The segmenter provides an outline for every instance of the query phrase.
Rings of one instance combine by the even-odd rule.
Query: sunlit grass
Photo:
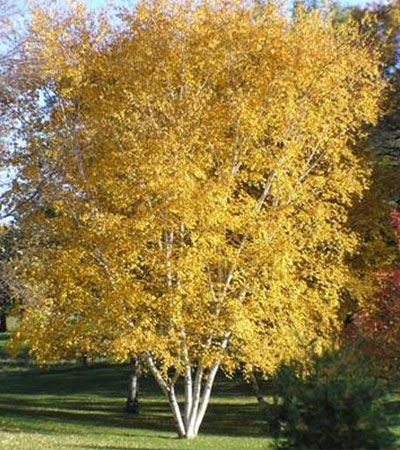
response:
[[[122,366],[96,364],[88,368],[70,365],[54,368],[40,369],[32,365],[27,358],[21,358],[17,361],[10,359],[4,351],[0,351],[0,448],[5,450],[98,449],[116,450],[125,449],[233,449],[267,449],[269,441],[266,436],[264,420],[249,389],[241,380],[229,381],[221,378],[218,383],[199,438],[189,442],[177,439],[174,430],[168,407],[158,388],[149,378],[143,382],[140,416],[132,416],[123,412],[125,388],[129,368]],[[4,345],[5,335],[0,339],[0,345]]]
[[[199,437],[193,441],[177,440],[167,404],[156,385],[148,378],[142,381],[141,402],[141,412],[139,416],[129,415],[123,412],[128,367],[96,363],[87,368],[71,364],[49,368],[37,368],[25,356],[13,361],[3,350],[7,337],[4,333],[0,338],[0,449],[8,450],[97,449],[117,450],[130,449],[150,449],[154,450],[171,449],[213,449],[217,450],[268,449],[273,442],[267,436],[266,423],[247,385],[240,378],[233,380],[219,379]],[[387,408],[392,425],[400,440],[400,395],[394,394],[389,397]]]

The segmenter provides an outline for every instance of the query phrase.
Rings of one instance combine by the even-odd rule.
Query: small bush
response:
[[[369,373],[365,362],[342,350],[338,352],[331,352],[315,359],[307,372],[298,364],[294,363],[281,367],[272,383],[274,406],[269,409],[269,421],[272,425],[276,439],[276,447],[282,449],[321,449],[325,450],[354,449],[381,449],[390,448],[395,438],[389,429],[383,407],[385,392],[381,383]]]

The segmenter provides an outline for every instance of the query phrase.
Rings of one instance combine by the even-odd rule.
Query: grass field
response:
[[[0,348],[0,450],[103,449],[111,450],[134,449],[214,449],[218,450],[265,449],[269,447],[263,418],[248,387],[240,381],[219,380],[203,425],[200,437],[190,442],[176,439],[168,407],[157,386],[148,379],[144,382],[141,401],[141,412],[139,416],[132,416],[123,412],[128,367],[97,365],[89,368],[66,366],[49,369],[40,369],[30,364],[27,359],[11,360]],[[4,346],[6,335],[0,335],[0,346]]]
[[[248,387],[240,380],[229,381],[221,377],[218,381],[199,437],[192,441],[176,439],[168,407],[157,386],[149,379],[143,380],[141,396],[141,412],[139,416],[129,415],[123,412],[126,383],[129,368],[122,366],[105,365],[97,364],[87,368],[69,365],[49,369],[38,369],[25,358],[11,360],[2,349],[8,336],[0,334],[0,450],[34,450],[101,449],[106,450],[141,449],[163,450],[168,449],[208,449],[223,450],[270,449],[272,441],[267,437],[266,424]],[[387,407],[394,429],[400,434],[400,395],[393,395],[388,399]]]

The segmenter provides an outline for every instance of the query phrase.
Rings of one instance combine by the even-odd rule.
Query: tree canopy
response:
[[[122,361],[133,354],[141,355],[170,401],[180,436],[195,437],[205,413],[217,369],[271,372],[282,360],[317,351],[332,342],[344,293],[359,294],[346,258],[357,249],[357,235],[347,227],[348,212],[368,185],[369,166],[353,151],[365,124],[375,122],[384,85],[380,71],[381,53],[370,38],[351,19],[337,25],[329,15],[299,10],[294,19],[288,19],[274,3],[263,6],[234,2],[139,2],[132,12],[120,10],[118,27],[109,23],[103,15],[94,19],[79,5],[60,15],[37,10],[25,48],[25,57],[35,72],[35,85],[21,91],[19,107],[29,112],[20,128],[25,142],[9,156],[19,174],[10,195],[24,200],[19,208],[20,228],[27,242],[12,266],[28,293],[22,324],[16,338],[28,342],[33,355],[41,362],[59,360],[83,341],[89,348],[105,343],[109,354]],[[182,375],[185,381],[185,410],[181,412],[175,396],[175,382]]]

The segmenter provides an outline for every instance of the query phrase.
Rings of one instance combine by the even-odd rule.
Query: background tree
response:
[[[351,322],[345,329],[345,336],[354,346],[369,358],[377,372],[387,377],[397,377],[400,366],[399,344],[400,340],[400,268],[397,263],[392,269],[383,271],[375,277],[381,286],[373,301],[368,306],[358,311],[354,316]],[[400,246],[400,215],[399,211],[394,211],[391,217],[398,250]]]
[[[263,9],[226,2],[195,5],[154,2],[138,4],[132,13],[123,12],[121,29],[114,30],[103,18],[89,19],[81,5],[61,16],[37,10],[24,56],[38,69],[39,87],[21,92],[30,108],[25,132],[27,145],[13,156],[20,173],[9,198],[35,198],[36,209],[26,211],[26,203],[19,204],[20,227],[28,247],[10,266],[30,294],[21,327],[15,338],[28,343],[33,355],[40,361],[56,361],[77,344],[96,350],[101,336],[106,336],[109,354],[120,360],[139,354],[170,402],[179,436],[189,438],[197,435],[207,407],[218,368],[231,371],[240,366],[248,373],[255,368],[270,373],[284,358],[302,358],[332,343],[344,290],[351,283],[347,258],[357,247],[357,236],[347,228],[348,211],[365,188],[369,170],[353,152],[362,125],[376,120],[383,86],[379,70],[380,54],[351,21],[338,26],[316,12],[300,12],[291,21],[272,3]],[[184,377],[185,400],[182,412],[176,396],[176,381]]]
[[[396,0],[391,2],[370,4],[366,7],[349,7],[344,10],[339,8],[335,17],[338,22],[350,16],[356,20],[361,30],[368,30],[374,43],[381,48],[383,59],[381,70],[387,80],[389,95],[385,96],[382,106],[382,113],[378,123],[369,127],[366,138],[358,147],[357,152],[367,156],[371,170],[370,186],[363,199],[352,210],[350,217],[350,227],[359,235],[359,250],[352,258],[353,267],[358,279],[364,279],[365,292],[362,301],[349,295],[347,304],[343,311],[343,316],[351,320],[351,315],[361,307],[364,312],[368,307],[368,302],[377,294],[376,273],[392,266],[398,258],[390,220],[390,213],[400,200],[400,151],[399,88],[399,70],[398,47],[400,32],[400,3]],[[365,20],[368,16],[371,20]]]

